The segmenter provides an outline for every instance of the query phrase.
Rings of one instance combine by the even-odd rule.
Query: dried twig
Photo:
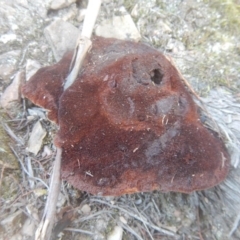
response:
[[[118,224],[124,229],[129,232],[134,236],[135,236],[137,240],[142,240],[144,239],[140,236],[138,235],[140,234],[138,234],[129,226],[125,224],[121,223]]]
[[[84,21],[82,32],[77,42],[73,57],[70,68],[70,72],[68,76],[64,85],[64,90],[71,86],[76,79],[78,74],[80,70],[84,59],[88,51],[91,46],[91,40],[90,40],[95,22],[101,5],[101,0],[89,0],[87,11]],[[51,236],[53,228],[57,201],[59,193],[60,183],[60,177],[61,157],[62,149],[57,148],[57,152],[54,165],[53,170],[49,192],[45,209],[43,217],[41,222],[36,232],[35,240],[46,240],[51,239]]]
[[[14,154],[17,158],[21,166],[23,171],[27,174],[29,179],[40,181],[47,189],[49,189],[48,185],[40,178],[36,177],[33,177],[28,171],[24,165],[23,161],[22,160],[18,155],[16,151],[15,151],[13,147],[10,146],[10,147]]]
[[[60,178],[61,158],[62,150],[61,148],[57,148],[57,153],[55,159],[55,163],[54,163],[49,192],[45,209],[43,217],[36,232],[35,239],[38,240],[46,240],[51,239],[51,235],[53,227],[55,215],[56,207],[60,185]]]
[[[149,236],[151,240],[154,240],[152,235],[149,230],[145,222],[143,220],[143,224],[145,228],[146,229]],[[134,208],[135,208],[139,216],[140,218],[141,216],[141,215],[139,211],[135,205],[134,203]]]
[[[5,168],[5,164],[4,163],[1,170],[0,179],[0,190],[1,192],[2,182]]]
[[[82,229],[69,228],[65,228],[64,231],[67,231],[76,232],[89,235],[93,235],[93,233]]]
[[[91,46],[91,40],[86,37],[80,37],[78,41],[77,45],[75,49],[74,55],[72,60],[70,69],[71,71],[67,78],[64,86],[64,90],[65,90],[72,85],[76,78],[82,65],[84,59],[88,51]],[[72,66],[73,64],[73,68]]]
[[[106,210],[100,210],[102,211],[98,211],[90,215],[83,217],[79,218],[78,221],[75,222],[85,222],[90,220],[100,215],[102,216],[104,214],[111,214],[111,212]]]
[[[28,157],[26,159],[27,163],[28,173],[31,175],[28,175],[32,177],[30,178],[34,178],[34,174],[32,166],[31,159],[32,158]],[[35,184],[33,183],[35,182],[31,179],[29,179],[29,184],[31,189],[33,189]]]
[[[139,217],[139,213],[131,213],[133,212],[129,209],[126,209],[119,206],[113,205],[109,203],[106,201],[94,198],[89,201],[91,202],[96,202],[107,205],[108,206],[112,208],[118,209],[119,210],[132,217],[133,218],[134,218],[142,223],[144,223],[144,225],[149,226],[153,229],[168,236],[174,236],[176,235],[172,232],[168,230],[166,230],[155,225],[148,220],[141,216],[141,214]]]
[[[16,136],[16,135],[6,123],[1,122],[2,125],[5,130],[11,138],[15,140],[18,144],[23,145],[24,145],[24,141],[20,138]]]
[[[87,11],[84,21],[82,32],[77,42],[72,60],[70,68],[70,73],[67,78],[64,86],[64,90],[65,90],[70,86],[72,85],[76,78],[79,72],[85,57],[92,44],[91,39],[90,41],[95,22],[100,8],[101,2],[101,0],[89,0]]]

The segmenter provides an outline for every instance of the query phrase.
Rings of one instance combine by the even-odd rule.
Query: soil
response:
[[[62,182],[60,195],[58,203],[58,214],[56,220],[55,235],[56,239],[106,239],[112,233],[115,226],[120,226],[123,230],[123,239],[164,239],[207,239],[211,240],[240,239],[240,207],[239,148],[240,134],[239,130],[240,122],[240,95],[239,91],[240,83],[240,33],[239,26],[240,2],[236,0],[212,1],[202,0],[196,1],[188,0],[184,1],[180,0],[169,1],[163,0],[129,0],[111,1],[107,0],[103,2],[97,25],[106,18],[121,14],[121,9],[123,5],[131,15],[142,37],[141,41],[158,49],[173,59],[183,75],[202,99],[209,112],[225,134],[226,145],[232,157],[232,168],[226,180],[214,188],[189,194],[155,192],[149,193],[141,193],[116,197],[98,197],[75,189],[66,182]],[[4,128],[8,134],[3,134],[1,129],[1,146],[7,142],[10,147],[8,153],[17,160],[19,168],[0,165],[0,239],[32,239],[36,228],[42,215],[46,201],[47,190],[45,185],[49,185],[55,148],[51,142],[57,127],[35,109],[37,116],[30,115],[28,109],[34,106],[23,98],[7,110],[0,109],[1,118]],[[37,60],[43,66],[49,66],[55,62],[52,50],[43,33],[45,28],[56,18],[61,18],[79,27],[79,11],[87,6],[87,1],[79,1],[59,10],[50,10],[50,1],[31,1],[21,0],[13,1],[1,0],[0,5],[0,91],[1,94],[11,82],[15,74],[20,70],[25,72],[27,59]],[[41,150],[36,157],[26,150],[29,134],[34,124],[40,120],[47,133]],[[4,221],[20,210],[20,214],[6,225]]]

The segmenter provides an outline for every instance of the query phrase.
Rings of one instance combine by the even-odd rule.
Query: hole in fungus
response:
[[[140,114],[137,115],[138,121],[142,122],[143,120],[144,122],[146,117],[144,115]]]
[[[162,82],[163,76],[164,76],[159,69],[156,69],[152,70],[150,74],[151,80],[153,82],[158,85]]]
[[[212,187],[225,179],[229,168],[230,158],[221,139],[204,126],[199,120],[201,116],[190,94],[184,86],[175,67],[160,52],[140,43],[95,37],[92,42],[92,48],[83,64],[84,74],[80,74],[72,86],[63,92],[62,88],[63,80],[67,76],[72,54],[66,54],[59,63],[39,71],[23,86],[22,91],[24,96],[28,98],[34,103],[49,110],[49,118],[59,124],[59,129],[54,140],[55,146],[63,148],[62,159],[62,169],[61,176],[76,188],[95,194],[118,196],[123,194],[156,190],[182,192],[187,193]],[[108,61],[103,61],[97,57],[113,47],[118,51],[119,56],[116,60],[114,53],[108,52]],[[151,85],[152,82],[157,85],[161,84],[163,77],[163,72],[165,77],[161,91]],[[109,79],[108,84],[101,80],[106,75],[113,75],[114,79]],[[156,67],[156,58],[162,63],[161,70]],[[129,76],[133,76],[135,81],[129,81]],[[91,174],[86,181],[86,172]],[[167,88],[174,85],[174,89]],[[111,90],[117,87],[116,91]]]

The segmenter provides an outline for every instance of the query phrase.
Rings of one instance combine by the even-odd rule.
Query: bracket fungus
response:
[[[156,50],[141,43],[96,37],[94,37],[92,48],[84,61],[83,67],[76,81],[67,89],[63,92],[63,84],[68,74],[72,53],[65,54],[61,61],[54,65],[40,69],[22,88],[23,95],[28,98],[35,104],[46,108],[49,112],[49,119],[57,123],[59,128],[54,140],[55,145],[63,149],[62,158],[62,177],[78,189],[94,194],[115,196],[130,193],[155,190],[183,192],[187,193],[212,187],[222,181],[227,175],[230,163],[230,158],[222,140],[217,133],[205,127],[201,121],[198,107],[194,102],[181,77],[177,70],[165,56]]]

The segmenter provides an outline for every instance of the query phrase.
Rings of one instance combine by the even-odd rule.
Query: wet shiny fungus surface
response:
[[[72,53],[66,54],[60,62],[52,66],[40,69],[22,89],[23,94],[36,104],[49,110],[49,118],[59,124],[60,128],[54,140],[56,145],[63,148],[62,165],[62,178],[81,190],[100,195],[117,195],[154,190],[183,192],[188,193],[193,191],[212,187],[220,182],[226,177],[229,167],[229,156],[222,141],[216,134],[202,125],[197,107],[185,87],[176,69],[165,56],[156,50],[143,44],[120,40],[95,37],[93,41],[93,47],[85,60],[83,68],[78,78],[73,85],[63,92],[62,84],[66,77],[71,59]]]

